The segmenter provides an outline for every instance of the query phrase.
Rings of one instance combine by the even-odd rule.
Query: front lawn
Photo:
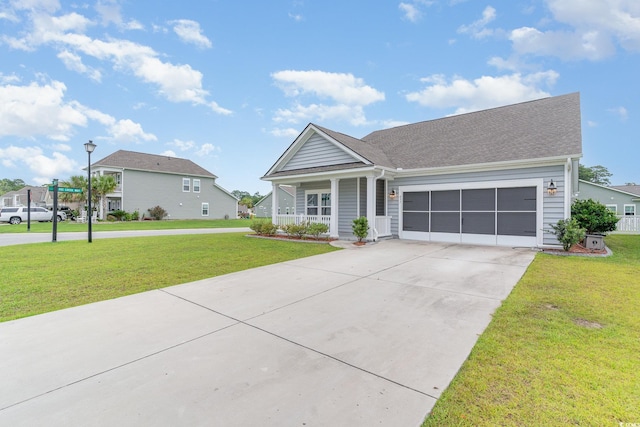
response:
[[[144,230],[173,229],[218,228],[230,228],[249,227],[251,220],[247,219],[219,219],[217,220],[173,220],[151,221],[137,221],[115,222],[102,221],[92,224],[92,231],[96,232],[103,231]],[[67,220],[57,224],[57,232],[87,232],[88,228],[88,224]],[[27,233],[27,222],[23,222],[18,225],[12,225],[5,223],[0,223],[0,233]],[[30,232],[33,233],[43,232],[52,233],[52,222],[32,222]]]
[[[443,394],[422,426],[563,426],[570,425],[593,426],[617,426],[621,423],[640,423],[640,236],[610,235],[605,241],[615,254],[608,258],[565,257],[539,254],[503,305],[496,312],[493,319],[448,389]]]
[[[329,252],[337,249],[327,244],[308,244],[250,238],[241,233],[217,234],[141,237],[133,239],[97,239],[90,245],[83,241],[69,241],[0,247],[0,258],[2,262],[2,277],[0,281],[0,321],[4,321],[183,283],[298,258]]]

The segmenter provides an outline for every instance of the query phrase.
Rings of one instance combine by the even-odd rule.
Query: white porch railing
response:
[[[391,236],[391,216],[376,216],[375,223],[375,229],[377,233],[376,238],[379,237]]]
[[[331,215],[288,215],[284,215],[280,214],[275,217],[274,224],[278,226],[294,224],[302,224],[307,222],[314,223],[321,223],[330,226]]]
[[[640,216],[632,216],[626,215],[628,216],[621,216],[617,224],[616,230],[617,232],[634,233],[640,233]]]

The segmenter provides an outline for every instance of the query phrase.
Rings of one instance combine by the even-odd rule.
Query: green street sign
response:
[[[80,188],[59,187],[58,188],[58,192],[69,193],[81,193],[83,192],[81,188]],[[54,186],[50,186],[48,187],[49,191],[54,191]]]

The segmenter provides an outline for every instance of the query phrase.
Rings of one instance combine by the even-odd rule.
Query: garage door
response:
[[[536,246],[537,238],[537,186],[521,186],[504,188],[472,188],[417,191],[402,191],[402,205],[401,238],[448,242],[496,245]]]

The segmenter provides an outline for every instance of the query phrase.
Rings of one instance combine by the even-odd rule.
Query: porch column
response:
[[[367,176],[367,186],[366,215],[369,227],[369,232],[367,238],[369,240],[375,240],[374,230],[375,226],[376,210],[375,192],[376,176]]]
[[[339,179],[335,178],[330,179],[331,184],[330,209],[331,209],[330,224],[329,234],[331,238],[339,238],[338,225],[338,205],[339,183]]]
[[[278,193],[279,185],[275,183],[272,183],[272,223],[278,225],[278,217],[277,219],[278,211]]]

